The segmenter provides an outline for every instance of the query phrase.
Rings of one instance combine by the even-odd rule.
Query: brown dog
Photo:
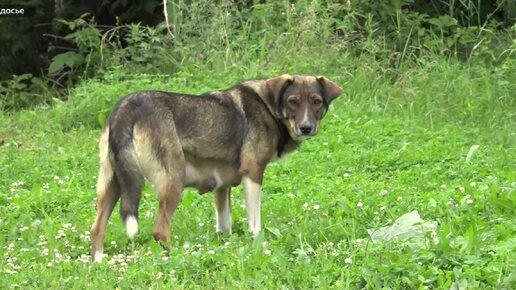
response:
[[[97,186],[98,202],[96,219],[91,229],[92,241],[92,260],[101,261],[103,245],[107,222],[117,201],[121,200],[121,213],[130,239],[138,232],[138,209],[145,177],[152,183],[159,198],[159,210],[153,232],[155,240],[166,242],[170,240],[170,227],[171,219],[180,201],[184,187],[195,187],[202,193],[211,191],[215,193],[217,221],[217,232],[231,233],[231,209],[230,188],[243,182],[249,229],[254,236],[260,232],[260,193],[264,170],[269,162],[296,149],[305,138],[316,135],[320,127],[320,122],[332,101],[341,94],[341,88],[333,82],[321,76],[316,77],[284,75],[270,79],[246,81],[224,91],[211,92],[199,96],[153,91],[135,93],[121,99],[109,117],[108,123],[103,130],[99,146],[100,152],[100,169]]]

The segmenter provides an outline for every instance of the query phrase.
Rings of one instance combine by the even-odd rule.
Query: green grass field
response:
[[[132,75],[118,70],[97,79],[84,82],[71,91],[69,102],[56,102],[53,106],[0,115],[0,288],[156,289],[160,288],[275,289],[323,288],[354,289],[514,289],[516,282],[516,75],[513,68],[460,64],[439,59],[417,67],[400,69],[394,78],[386,71],[365,62],[328,70],[332,61],[325,60],[324,67],[313,73],[314,61],[260,74],[271,75],[287,72],[325,75],[342,85],[345,94],[333,104],[317,137],[305,142],[300,150],[269,166],[264,181],[262,204],[263,233],[254,241],[247,231],[241,186],[233,190],[233,234],[229,237],[216,235],[212,194],[200,196],[195,191],[187,191],[172,223],[173,251],[167,256],[153,240],[151,233],[158,203],[150,187],[146,186],[140,212],[140,231],[133,243],[128,240],[116,208],[107,231],[104,262],[98,264],[89,263],[89,229],[95,214],[95,188],[98,165],[97,145],[100,128],[115,101],[128,92],[148,88],[196,93],[225,87],[260,73],[229,70],[216,74],[193,70],[174,76]],[[428,234],[424,243],[391,242],[372,243],[366,229],[389,225],[400,216],[416,209],[423,219],[438,222],[436,239]]]

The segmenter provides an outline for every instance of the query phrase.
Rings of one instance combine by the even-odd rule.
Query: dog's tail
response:
[[[142,189],[144,184],[144,177],[141,173],[133,142],[133,129],[139,113],[138,105],[131,101],[130,97],[121,101],[110,117],[109,122],[109,146],[113,159],[115,174],[120,184],[121,193],[120,198],[120,213],[126,226],[127,235],[132,239],[138,231],[138,212]]]

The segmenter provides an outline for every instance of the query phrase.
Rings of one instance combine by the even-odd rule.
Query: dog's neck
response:
[[[241,89],[249,89],[253,91],[257,98],[264,105],[271,117],[275,122],[277,126],[279,134],[278,138],[277,151],[276,153],[278,158],[280,158],[291,152],[299,147],[303,140],[294,140],[291,136],[288,129],[281,118],[277,114],[276,110],[272,108],[264,100],[262,95],[266,93],[266,89],[264,87],[264,83],[260,84],[256,84],[251,82],[252,83],[244,83]]]
[[[287,153],[291,151],[285,152],[285,149],[289,149],[287,148],[291,146],[287,146],[290,142],[295,142],[290,135],[288,129],[282,121],[282,120],[277,119],[271,112],[271,116],[273,116],[276,123],[278,127],[279,133],[279,138],[277,146],[277,154],[278,158],[282,157],[283,153]]]
[[[288,129],[283,120],[275,116],[274,112],[271,112],[268,106],[266,106],[271,116],[274,120],[278,128],[279,136],[277,147],[277,157],[280,158],[298,148],[304,140],[294,140],[291,136]]]

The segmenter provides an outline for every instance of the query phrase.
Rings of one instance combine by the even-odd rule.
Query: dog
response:
[[[264,172],[268,163],[293,151],[306,139],[318,133],[321,121],[332,101],[342,94],[342,90],[336,83],[322,76],[285,75],[268,79],[244,81],[227,90],[210,92],[198,96],[158,91],[147,91],[135,93],[122,98],[115,107],[102,131],[99,144],[100,164],[97,186],[97,216],[91,228],[91,253],[93,261],[101,261],[106,225],[116,203],[120,198],[120,212],[126,227],[127,236],[132,239],[138,231],[138,209],[145,178],[151,182],[159,199],[159,208],[152,236],[159,242],[170,242],[170,226],[172,217],[182,198],[182,192],[185,187],[195,187],[200,193],[213,192],[215,196],[216,220],[216,232],[231,234],[231,187],[243,184],[249,232],[255,237],[261,231],[260,196]]]

